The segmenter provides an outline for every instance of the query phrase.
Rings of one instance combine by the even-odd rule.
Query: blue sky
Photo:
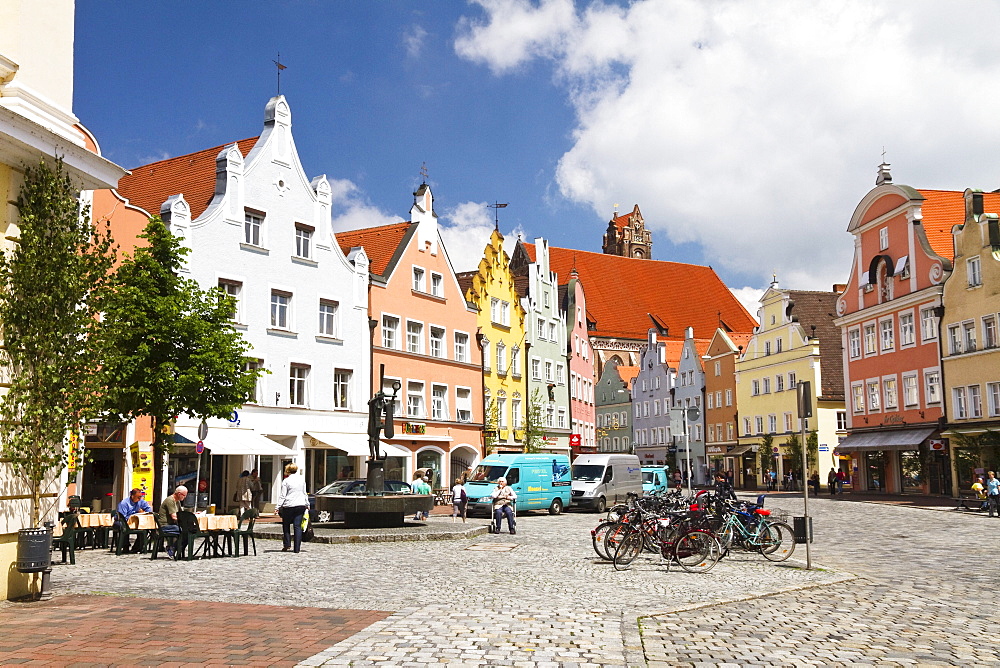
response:
[[[335,230],[404,220],[425,162],[451,254],[459,270],[472,267],[492,226],[488,202],[510,202],[501,215],[501,230],[511,238],[545,236],[554,245],[596,251],[615,203],[624,211],[638,203],[654,236],[654,258],[712,265],[747,304],[777,273],[783,287],[820,290],[847,279],[854,243],[845,230],[856,205],[872,186],[884,146],[896,181],[922,188],[1000,188],[994,157],[1000,144],[1000,124],[995,123],[1000,66],[991,49],[1000,8],[993,4],[914,2],[893,6],[856,2],[804,6],[796,2],[641,0],[629,3],[522,0],[325,2],[298,0],[143,3],[77,0],[74,112],[99,140],[105,156],[127,168],[259,134],[265,101],[276,92],[274,57],[286,64],[280,87],[292,107],[295,140],[307,175],[327,174],[335,188]]]

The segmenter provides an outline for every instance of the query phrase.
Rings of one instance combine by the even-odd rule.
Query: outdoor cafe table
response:
[[[135,514],[128,517],[127,522],[130,529],[139,530],[152,530],[156,529],[156,525],[154,517],[152,513],[144,513],[142,514]]]
[[[220,536],[225,532],[237,529],[238,525],[237,519],[235,515],[207,515],[198,515],[197,518],[200,531],[209,533],[200,549],[204,550],[203,557],[218,556],[224,556],[224,551],[219,543]]]
[[[82,513],[77,516],[78,527],[82,529],[93,529],[90,535],[93,540],[93,547],[107,547],[108,534],[113,524],[113,516],[109,513]]]

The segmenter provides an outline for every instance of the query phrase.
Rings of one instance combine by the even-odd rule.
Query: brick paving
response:
[[[64,595],[45,602],[6,605],[0,609],[0,665],[111,666],[157,665],[166,666],[236,665],[245,666],[291,666],[385,618],[389,612],[342,610],[260,605],[250,606],[227,603],[81,595]]]

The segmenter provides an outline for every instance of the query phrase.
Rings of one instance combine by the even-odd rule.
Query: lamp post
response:
[[[801,431],[802,469],[803,489],[804,497],[803,530],[805,534],[806,569],[811,571],[811,561],[809,540],[811,531],[808,507],[808,487],[806,483],[808,461],[807,457],[808,449],[806,441],[807,419],[812,416],[811,386],[810,381],[800,381],[797,385],[797,400]]]
[[[688,486],[689,497],[692,494],[693,488],[690,447],[691,443],[690,434],[688,428],[688,422],[697,422],[701,415],[698,406],[692,406],[687,408],[677,407],[671,409],[671,421],[680,420],[684,434],[685,442],[687,470]]]

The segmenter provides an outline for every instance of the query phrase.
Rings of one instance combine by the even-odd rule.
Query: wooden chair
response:
[[[254,508],[250,508],[245,511],[239,521],[238,527],[231,532],[234,543],[234,556],[240,556],[240,538],[242,537],[244,557],[249,554],[249,548],[252,543],[254,556],[256,556],[256,546],[253,531],[256,518],[259,516],[259,512]],[[247,528],[243,528],[243,520],[248,520]]]
[[[61,549],[62,559],[61,563],[65,564],[67,560],[67,552],[68,552],[70,565],[75,565],[75,557],[78,517],[76,513],[68,513],[62,518],[63,531],[62,535],[53,537],[51,546],[52,550]]]

